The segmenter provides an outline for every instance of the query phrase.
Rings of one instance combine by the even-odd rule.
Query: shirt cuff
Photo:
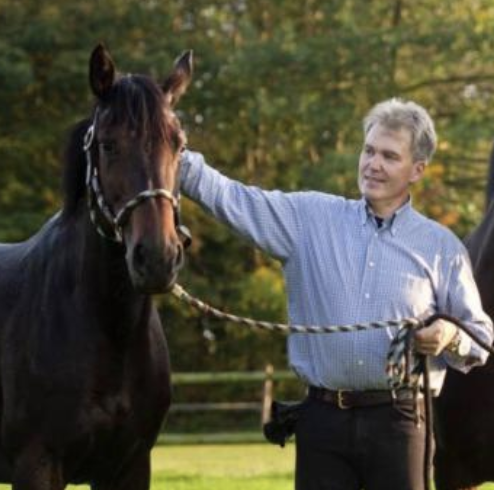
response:
[[[189,197],[198,184],[198,173],[200,173],[201,165],[205,162],[202,154],[188,150],[184,150],[181,155],[180,168],[180,184],[181,190]]]
[[[458,331],[459,340],[454,349],[455,350],[448,350],[450,353],[459,357],[467,357],[470,355],[472,346],[472,340],[466,333],[461,330]]]
[[[459,333],[459,342],[454,350],[445,349],[445,359],[448,365],[455,369],[465,373],[469,371],[471,368],[484,362],[481,355],[475,347],[471,338],[464,332],[460,330]]]

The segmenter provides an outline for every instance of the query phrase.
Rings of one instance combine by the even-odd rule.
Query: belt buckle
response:
[[[349,409],[352,407],[350,406],[345,404],[344,399],[344,394],[349,390],[338,390],[337,393],[337,404],[338,408],[345,410],[345,409]]]

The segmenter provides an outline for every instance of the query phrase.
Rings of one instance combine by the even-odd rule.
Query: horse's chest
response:
[[[116,393],[118,394],[99,396],[94,398],[90,401],[87,413],[90,415],[88,423],[94,428],[101,428],[111,430],[122,427],[131,423],[131,415],[135,415],[130,397],[124,393]]]
[[[118,378],[110,381],[96,381],[96,385],[88,391],[86,401],[86,410],[79,414],[84,418],[88,414],[87,422],[93,432],[101,431],[105,434],[112,431],[119,431],[128,427],[134,433],[138,427],[140,433],[147,424],[146,420],[163,416],[164,407],[161,401],[165,395],[166,384],[164,379],[162,384],[155,383],[151,384],[144,383],[140,385],[135,379],[122,373]],[[148,376],[153,377],[156,373],[148,372]]]

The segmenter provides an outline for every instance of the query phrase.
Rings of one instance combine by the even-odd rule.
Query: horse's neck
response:
[[[97,314],[105,318],[108,324],[118,324],[120,329],[126,325],[131,326],[140,321],[149,309],[150,303],[150,298],[136,293],[130,280],[125,259],[125,251],[124,247],[99,236],[86,214],[82,213],[80,217],[67,223],[64,240],[68,249],[68,256],[66,260],[66,266],[73,267],[72,279],[84,298],[83,302]]]

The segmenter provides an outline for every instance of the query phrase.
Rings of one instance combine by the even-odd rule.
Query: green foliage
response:
[[[87,84],[87,64],[90,51],[97,42],[106,42],[122,70],[145,72],[164,78],[176,56],[189,47],[195,51],[195,80],[179,107],[179,115],[188,132],[190,147],[203,152],[212,164],[232,177],[267,188],[280,188],[288,191],[309,188],[357,197],[356,166],[361,143],[361,118],[374,103],[395,95],[414,99],[428,107],[435,118],[442,145],[425,181],[416,189],[415,202],[420,209],[450,226],[463,236],[479,221],[483,207],[483,189],[494,124],[491,108],[494,96],[493,45],[494,8],[490,0],[451,3],[447,0],[394,1],[332,0],[326,2],[290,0],[208,0],[157,2],[153,0],[120,0],[75,2],[27,0],[0,0],[0,241],[23,240],[60,206],[60,157],[67,128],[88,114],[92,103]],[[180,281],[194,293],[219,307],[258,318],[285,320],[284,292],[278,265],[238,240],[230,231],[212,221],[197,207],[186,201],[183,214],[196,239]],[[267,360],[282,368],[286,364],[283,336],[256,332],[203,319],[168,297],[159,299],[175,370],[262,369]]]

